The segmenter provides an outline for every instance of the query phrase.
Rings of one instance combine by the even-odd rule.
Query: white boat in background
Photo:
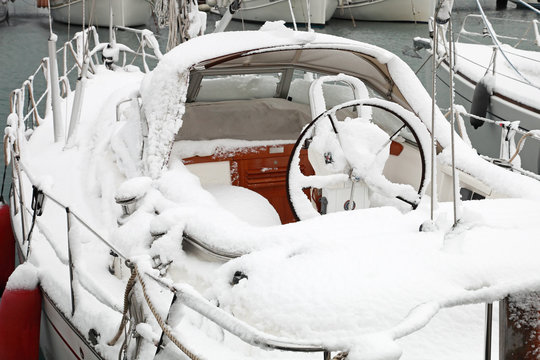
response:
[[[540,9],[540,1],[536,0],[509,0],[512,2],[516,4],[517,8],[526,8],[526,5],[524,5],[520,2],[522,1],[529,5],[538,9]]]
[[[310,22],[313,25],[317,25],[322,26],[331,18],[335,11],[337,6],[337,0],[247,0],[243,0],[239,9],[233,14],[233,19],[240,20],[261,22],[282,20],[288,23],[306,23]],[[217,9],[220,14],[224,14],[231,1],[225,1],[207,0],[207,4]]]
[[[538,46],[540,42],[538,21],[526,21],[507,19],[490,19],[490,24],[486,25],[481,15],[470,15],[465,18],[455,44],[456,61],[455,68],[455,81],[456,103],[463,105],[466,111],[474,116],[466,124],[467,135],[476,149],[482,154],[506,165],[540,174],[540,146],[538,141],[524,141],[531,137],[538,137],[537,132],[540,128],[540,53]],[[448,85],[449,64],[448,55],[449,44],[442,40],[440,51],[441,64],[440,71],[442,75],[440,79]],[[525,135],[520,146],[525,146],[515,158],[517,142]],[[496,34],[494,42],[488,28]],[[505,34],[493,29],[507,29]],[[487,122],[479,118],[489,118]]]
[[[41,345],[45,359],[140,360],[218,359],[225,360],[269,359],[297,360],[362,359],[481,359],[499,349],[491,341],[493,303],[501,301],[501,320],[538,315],[537,303],[522,297],[540,289],[540,222],[540,182],[489,163],[455,134],[412,70],[398,56],[376,46],[326,34],[294,31],[277,22],[264,24],[259,31],[215,33],[188,40],[163,55],[149,30],[123,29],[137,38],[134,49],[116,42],[112,33],[109,42],[101,42],[94,27],[84,30],[57,52],[55,34],[50,34],[49,53],[36,72],[10,94],[11,110],[5,130],[6,164],[12,168],[9,216],[21,265],[6,287],[39,285],[43,294]],[[536,326],[515,321],[500,332],[502,354],[536,345]],[[456,195],[460,187],[487,200],[460,202]],[[32,84],[42,75],[47,87],[39,95]],[[527,341],[510,337],[526,328]],[[186,33],[200,33],[197,25]],[[21,348],[30,339],[21,337]]]
[[[338,6],[334,16],[335,18],[350,19],[368,21],[391,21],[414,22],[428,22],[429,18],[433,16],[435,8],[435,0],[338,0]]]
[[[152,5],[150,1],[146,0],[88,0],[84,1],[80,0],[49,0],[52,18],[56,21],[80,25],[83,25],[83,13],[84,15],[84,24],[107,27],[110,25],[111,6],[112,7],[113,17],[113,26],[121,26],[128,27],[145,25],[150,18],[152,13]],[[84,11],[82,5],[85,4]]]

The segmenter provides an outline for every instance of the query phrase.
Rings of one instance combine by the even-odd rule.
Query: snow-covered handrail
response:
[[[18,164],[27,177],[29,181],[32,185],[36,187],[42,192],[44,196],[56,204],[60,207],[64,209],[69,209],[70,214],[82,225],[88,230],[99,240],[104,244],[117,255],[124,260],[128,258],[103,236],[98,233],[94,228],[95,227],[90,226],[86,220],[61,200],[54,195],[47,191],[43,189],[38,185],[39,183],[33,176],[27,166],[20,160],[18,160]]]
[[[20,88],[14,89],[10,94],[10,113],[17,113],[19,125],[23,132],[27,126],[26,121],[32,117],[32,127],[38,125],[43,118],[47,116],[50,110],[52,101],[51,86],[51,81],[49,73],[50,62],[48,57],[44,57],[32,76],[25,80]],[[88,55],[90,78],[95,71],[95,65],[100,63],[97,53],[106,47],[107,43],[101,43],[95,27],[89,27],[82,32],[78,32],[71,40],[65,42],[56,52],[61,55],[61,60],[59,81],[65,97],[74,87],[70,80],[70,74],[77,68],[79,77],[83,67],[85,53]],[[131,50],[128,46],[119,44],[119,50],[124,53],[124,65],[126,65],[126,53],[132,54],[136,57],[141,57],[145,70],[150,71],[146,59],[148,58],[160,60],[163,56],[159,48],[159,44],[151,31],[118,27],[114,29],[132,32],[139,38],[141,52]],[[43,74],[44,89],[35,88],[36,77],[39,73]],[[46,114],[41,114],[39,109],[45,100],[44,110]],[[145,50],[148,46],[155,54],[147,54]],[[25,107],[26,93],[28,95],[29,107]],[[89,45],[89,38],[93,43],[92,49],[86,50]]]
[[[508,64],[521,79],[530,85],[538,89],[539,88],[528,80],[514,65],[510,60],[503,49],[501,43],[497,37],[497,35],[486,15],[480,4],[479,0],[476,0],[477,5],[483,20],[494,44]]]
[[[86,290],[92,292],[98,301],[115,311],[120,312],[120,306],[104,292],[98,291],[99,287],[93,279],[80,274],[84,274],[76,269],[72,256],[72,249],[70,233],[72,218],[85,228],[107,247],[110,249],[111,253],[125,260],[126,256],[100,234],[81,216],[74,212],[64,203],[54,195],[44,190],[36,179],[25,165],[17,154],[14,143],[8,137],[8,141],[14,169],[13,177],[13,202],[19,205],[22,235],[23,238],[22,245],[26,244],[26,257],[29,258],[31,247],[31,236],[34,225],[37,225],[46,240],[50,245],[55,255],[61,263],[69,267],[70,277],[70,290],[71,296],[72,316],[76,308],[76,290],[73,274],[76,273],[78,278],[77,283]],[[47,230],[42,227],[36,216],[38,212],[43,211],[43,202],[36,199],[40,196],[43,196],[62,208],[66,214],[67,236],[68,255],[67,259],[56,246],[53,245],[53,241],[49,238]],[[23,185],[23,173],[33,190],[32,201],[32,211],[28,206],[25,200]],[[26,213],[29,213],[33,218],[29,233],[26,229]],[[36,204],[41,202],[41,206]]]
[[[535,88],[540,89],[539,87],[532,83],[518,70],[510,60],[505,52],[491,23],[487,18],[479,1],[480,0],[476,0],[478,8],[480,12],[482,21],[484,22],[487,32],[490,36],[493,43],[496,47],[507,63],[514,72],[525,82],[529,85]]]
[[[288,339],[267,334],[236,318],[222,309],[212,304],[189,285],[185,284],[176,284],[170,283],[151,274],[146,273],[146,275],[175,294],[180,302],[186,306],[210,320],[248,344],[259,347],[263,349],[271,349],[295,352],[322,352],[326,353],[342,349],[337,349],[326,347],[316,341],[295,341]]]
[[[526,293],[532,291],[539,291],[540,283],[535,279],[524,279],[523,281],[493,285],[471,290],[464,290],[448,296],[423,303],[415,307],[396,325],[385,330],[373,333],[362,334],[349,339],[343,339],[342,345],[350,341],[350,346],[354,346],[356,342],[364,344],[374,340],[378,342],[379,346],[385,346],[414,333],[425,327],[441,310],[461,306],[484,303],[489,304],[503,299],[512,294]],[[337,343],[334,348],[325,345],[317,341],[292,340],[267,334],[238,319],[211,303],[188,284],[174,283],[157,277],[152,274],[146,273],[146,275],[176,295],[177,299],[184,305],[208,319],[250,345],[256,346],[267,350],[272,349],[295,352],[324,352],[325,356],[332,351],[339,351]],[[492,344],[486,340],[486,349]],[[488,321],[487,328],[492,325]]]

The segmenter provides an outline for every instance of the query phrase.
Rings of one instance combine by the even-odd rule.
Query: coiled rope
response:
[[[166,324],[158,313],[147,294],[146,285],[136,265],[131,266],[131,275],[128,281],[124,297],[124,308],[122,321],[116,335],[107,345],[111,346],[115,345],[124,330],[128,320],[127,314],[130,303],[129,296],[137,280],[139,281],[142,289],[144,298],[149,308],[164,334],[169,338],[171,342],[177,346],[182,352],[192,360],[202,360],[202,359],[186,348],[172,333],[170,327]]]

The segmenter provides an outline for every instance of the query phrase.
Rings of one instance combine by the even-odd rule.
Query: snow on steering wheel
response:
[[[311,188],[313,196],[314,189],[326,200],[321,213],[365,207],[369,207],[372,199],[378,196],[375,202],[381,203],[381,199],[399,199],[414,209],[418,206],[430,180],[429,176],[430,158],[425,152],[430,146],[430,136],[424,125],[418,117],[398,104],[380,99],[371,98],[351,101],[338,105],[316,117],[302,132],[295,144],[290,156],[287,174],[287,192],[290,205],[296,218],[302,220],[319,215],[321,204],[315,204],[303,190]],[[407,145],[407,155],[397,161],[392,159],[393,174],[397,174],[391,181],[386,176],[391,145],[397,141]],[[302,149],[307,149],[309,161],[315,170],[315,175],[306,176],[300,170],[300,153]],[[411,170],[416,172],[417,184],[401,183],[401,175],[408,177]],[[354,112],[347,109],[366,109],[366,107],[377,112],[371,121],[371,110],[368,116],[363,116],[364,110]],[[358,117],[345,116],[357,113]],[[393,118],[391,125],[386,119]],[[402,149],[402,145],[395,144]]]

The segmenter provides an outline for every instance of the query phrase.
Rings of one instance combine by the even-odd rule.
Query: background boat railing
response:
[[[514,140],[514,135],[517,134],[522,135],[515,147],[515,151],[509,153],[503,150],[502,145],[498,160],[484,155],[482,157],[501,166],[509,167],[516,171],[540,181],[540,175],[534,173],[530,171],[521,168],[513,163],[513,162],[523,149],[527,139],[538,141],[540,142],[540,130],[528,130],[519,126],[519,121],[500,121],[474,115],[456,107],[455,112],[456,116],[460,117],[464,116],[473,119],[498,126],[501,128],[501,144],[505,144],[505,149],[512,149],[512,143]],[[458,126],[458,131],[463,139],[470,144],[469,138],[465,126]],[[463,123],[463,119],[459,119],[457,124]],[[512,131],[513,135],[509,136]]]
[[[507,43],[514,47],[523,47],[540,46],[540,40],[539,21],[535,19],[531,20],[508,19],[498,18],[490,18],[489,20],[493,26],[499,41]],[[459,42],[462,38],[475,43],[487,44],[491,44],[490,36],[483,19],[481,15],[475,14],[469,14],[464,19],[460,30],[456,38],[456,42]],[[511,45],[509,41],[515,42]]]

